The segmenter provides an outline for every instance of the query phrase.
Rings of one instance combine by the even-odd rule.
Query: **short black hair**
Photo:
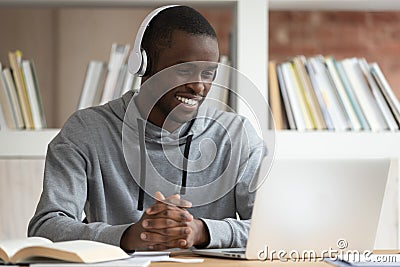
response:
[[[176,29],[192,35],[205,35],[209,37],[217,39],[216,32],[206,18],[193,8],[186,6],[176,6],[162,10],[150,22],[144,34],[141,46],[146,52],[149,58],[149,65],[145,75],[152,73],[151,66],[157,62],[159,54],[163,47],[170,47],[172,38],[172,34]]]

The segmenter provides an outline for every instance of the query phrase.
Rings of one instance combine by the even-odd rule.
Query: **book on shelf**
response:
[[[31,109],[32,117],[35,130],[36,129],[41,129],[46,128],[46,122],[42,100],[38,83],[36,71],[32,60],[22,60],[21,67],[26,87],[29,102]]]
[[[269,62],[269,100],[272,107],[277,103],[282,105],[281,114],[277,111],[273,112],[274,117],[286,118],[287,124],[281,129],[294,129],[304,131],[315,129],[320,130],[324,129],[338,131],[345,131],[349,130],[358,131],[364,130],[379,131],[398,131],[400,127],[400,104],[379,67],[377,63],[370,64],[363,58],[346,58],[338,61],[332,56],[324,56],[320,55],[307,58],[301,55],[279,63],[273,61]]]
[[[124,45],[113,43],[112,46],[109,60],[107,68],[107,73],[105,82],[100,102],[100,104],[103,104],[113,99],[114,99],[115,92],[117,89],[118,81],[121,77],[121,70],[123,67],[128,56],[130,47],[129,44]]]
[[[363,130],[370,130],[370,127],[367,121],[364,113],[356,96],[353,88],[348,79],[344,69],[342,63],[335,60],[334,63],[339,76],[343,86],[348,96],[355,113],[361,126],[362,131]]]
[[[107,69],[106,68],[107,64],[105,62],[94,60],[89,62],[87,67],[84,81],[80,96],[78,105],[78,109],[81,109],[100,104],[100,100],[103,89]]]
[[[26,129],[34,129],[34,125],[32,115],[31,109],[25,84],[23,76],[21,69],[22,52],[18,50],[14,52],[9,52],[9,58],[11,69],[12,69],[18,95],[21,109],[23,117],[24,123]]]
[[[399,101],[393,92],[391,87],[387,81],[380,68],[378,64],[379,63],[374,62],[370,64],[371,73],[383,94],[399,126],[400,126],[400,105]]]
[[[300,55],[293,58],[294,67],[298,75],[299,81],[304,92],[304,96],[312,118],[314,125],[317,130],[321,130],[326,129],[326,125],[316,96],[314,91],[312,87],[311,81],[307,73],[305,66],[306,59],[305,56]]]
[[[119,73],[114,92],[112,99],[115,99],[122,95],[122,93],[124,85],[125,80],[127,80],[128,70],[127,65],[125,62],[121,67]]]
[[[336,63],[335,59],[331,56],[327,56],[329,57],[325,57],[324,61],[328,71],[332,79],[332,81],[338,93],[339,97],[348,116],[352,130],[358,131],[362,129],[361,124],[350,101],[349,97],[343,85],[343,84],[336,67]]]
[[[293,83],[295,90],[297,98],[298,97],[302,114],[304,119],[306,130],[311,130],[315,129],[315,124],[314,119],[312,115],[307,101],[306,100],[306,96],[304,90],[304,89],[301,84],[300,81],[299,75],[295,67],[295,65],[293,61],[289,61],[288,67],[292,78],[291,81]]]
[[[0,62],[0,118],[0,128],[1,130],[6,129],[16,129],[17,127],[17,123],[14,115],[12,109],[12,101],[9,95],[9,94],[5,80],[3,76],[2,67]]]
[[[308,75],[309,73],[310,80],[314,90],[318,102],[321,109],[322,114],[326,124],[327,130],[334,130],[334,126],[332,122],[332,120],[326,106],[324,96],[318,86],[315,69],[314,68],[311,64],[310,60],[308,58],[305,63],[304,62]]]
[[[276,62],[274,61],[270,61],[268,65],[269,83],[269,97],[270,107],[274,121],[275,125],[274,129],[277,130],[281,130],[284,128],[283,124],[283,120],[281,96],[278,79],[276,71]]]
[[[322,56],[316,56],[309,59],[312,67],[315,73],[316,79],[316,83],[314,87],[318,88],[321,92],[326,107],[332,122],[334,129],[338,131],[343,131],[351,129],[350,123],[347,115],[344,110],[343,104],[340,100],[329,73],[325,65],[324,60]]]
[[[395,131],[399,129],[396,121],[383,95],[376,82],[372,76],[369,64],[368,63],[365,58],[359,58],[358,61],[360,67],[363,73],[364,77],[367,81],[369,86],[370,91],[371,90],[374,97],[379,108],[382,113],[385,120],[388,126],[391,131]]]
[[[277,64],[276,67],[276,71],[279,84],[279,87],[281,91],[282,101],[284,108],[287,120],[288,129],[294,130],[297,128],[293,113],[291,103],[290,105],[289,97],[287,92],[286,85],[284,78],[281,64]]]
[[[22,112],[20,105],[19,99],[17,93],[14,80],[10,69],[5,67],[2,71],[1,76],[3,78],[4,84],[3,84],[5,89],[6,89],[9,99],[10,97],[12,113],[15,120],[15,128],[18,129],[22,129],[25,127],[23,119]]]
[[[8,127],[5,117],[3,110],[0,107],[0,130],[7,129],[8,129]]]
[[[364,77],[357,58],[348,58],[341,61],[344,69],[349,80],[360,103],[362,109],[369,124],[372,131],[378,131],[387,130],[388,126],[386,122],[380,109],[379,108],[367,82]]]
[[[296,125],[296,129],[300,131],[305,131],[307,126],[306,125],[306,120],[305,120],[301,105],[302,101],[298,98],[302,95],[297,94],[294,82],[294,78],[293,74],[292,69],[293,68],[290,62],[283,62],[281,65],[282,72],[286,90],[289,102],[291,107],[291,111]]]
[[[65,262],[88,263],[111,261],[125,259],[129,258],[129,255],[123,251],[120,247],[94,241],[84,240],[80,240],[57,242],[53,242],[48,239],[40,237],[31,237],[12,240],[4,240],[0,241],[0,263],[7,264],[16,264],[23,263],[44,262],[50,260],[50,259]]]

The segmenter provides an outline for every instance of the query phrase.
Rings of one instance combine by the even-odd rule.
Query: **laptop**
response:
[[[256,260],[291,258],[297,257],[302,258],[322,257],[333,256],[326,254],[329,249],[339,252],[354,250],[361,251],[373,250],[391,159],[276,159],[266,179],[257,190],[246,248],[208,249],[194,249],[193,253],[206,256],[212,256]],[[265,161],[261,165],[261,170],[267,168]]]

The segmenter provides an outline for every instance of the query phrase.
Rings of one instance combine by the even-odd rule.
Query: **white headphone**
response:
[[[133,48],[129,57],[128,64],[128,69],[130,73],[134,75],[143,76],[146,72],[148,61],[147,55],[145,50],[141,46],[142,41],[145,31],[149,25],[151,21],[157,14],[166,9],[177,6],[179,5],[168,5],[166,6],[160,7],[156,9],[146,16],[138,30],[134,44]]]

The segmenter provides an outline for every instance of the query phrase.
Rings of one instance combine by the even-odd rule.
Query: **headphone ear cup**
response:
[[[129,72],[133,75],[137,74],[140,70],[142,64],[141,57],[142,59],[141,54],[137,53],[133,50],[132,50],[129,57],[128,62],[128,68]]]
[[[141,49],[141,62],[138,72],[137,70],[137,75],[141,77],[146,73],[148,60],[147,55],[144,49]]]
[[[143,75],[141,76],[146,76],[151,74],[152,65],[151,67],[151,65],[152,63],[150,58],[145,51],[146,50],[142,50],[143,52],[143,57],[145,64],[143,64]]]

